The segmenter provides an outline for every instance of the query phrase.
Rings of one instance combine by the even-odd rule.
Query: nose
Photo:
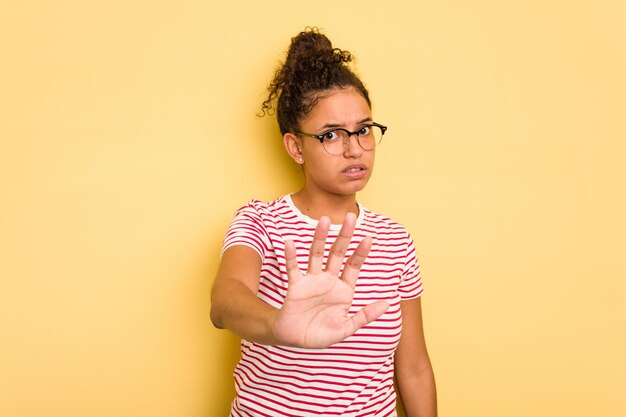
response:
[[[359,157],[363,153],[363,149],[360,145],[358,141],[358,133],[350,133],[346,138],[344,142],[345,149],[344,152],[344,156],[349,157]],[[354,136],[354,139],[351,138]]]

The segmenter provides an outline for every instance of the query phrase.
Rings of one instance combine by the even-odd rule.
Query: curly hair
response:
[[[304,31],[292,38],[285,62],[280,65],[276,71],[273,79],[268,88],[268,95],[262,106],[261,115],[272,114],[275,110],[281,134],[299,131],[299,122],[310,113],[319,99],[323,98],[335,88],[341,88],[354,87],[363,97],[371,108],[371,103],[368,92],[363,83],[355,73],[346,65],[354,59],[350,52],[333,47],[330,40],[315,27],[307,27]]]

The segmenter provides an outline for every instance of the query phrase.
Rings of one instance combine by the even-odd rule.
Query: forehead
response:
[[[350,127],[357,124],[366,119],[371,118],[371,110],[365,99],[353,88],[347,88],[343,89],[336,89],[320,98],[312,110],[301,122],[301,127],[319,128],[329,125],[343,127]]]

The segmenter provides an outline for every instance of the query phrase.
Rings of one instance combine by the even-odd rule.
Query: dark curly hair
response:
[[[368,92],[360,78],[346,65],[354,59],[350,52],[333,47],[330,40],[315,27],[307,29],[292,38],[285,62],[281,64],[275,73],[274,78],[268,88],[268,98],[263,102],[261,115],[270,114],[275,110],[281,134],[299,131],[299,123],[313,108],[319,99],[323,98],[331,89],[353,87],[362,95],[371,108],[371,103]]]

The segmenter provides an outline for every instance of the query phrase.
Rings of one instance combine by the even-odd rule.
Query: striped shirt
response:
[[[304,349],[281,346],[270,346],[242,340],[241,347],[242,356],[234,372],[236,395],[231,408],[231,417],[294,417],[298,416],[395,417],[396,396],[393,383],[394,355],[400,336],[402,326],[400,301],[419,297],[423,291],[418,264],[412,239],[404,227],[388,218],[370,211],[359,204],[359,212],[355,230],[346,254],[346,259],[352,254],[364,236],[373,237],[371,249],[359,273],[350,314],[377,300],[388,300],[390,307],[381,317],[358,330],[355,334],[325,349]],[[286,295],[288,283],[284,256],[285,240],[294,240],[300,270],[306,274],[310,246],[317,221],[301,213],[294,205],[290,194],[267,203],[254,200],[238,210],[225,236],[222,252],[234,245],[245,245],[256,251],[263,259],[257,296],[269,305],[280,308]],[[325,259],[340,230],[341,225],[331,225],[326,244]]]

